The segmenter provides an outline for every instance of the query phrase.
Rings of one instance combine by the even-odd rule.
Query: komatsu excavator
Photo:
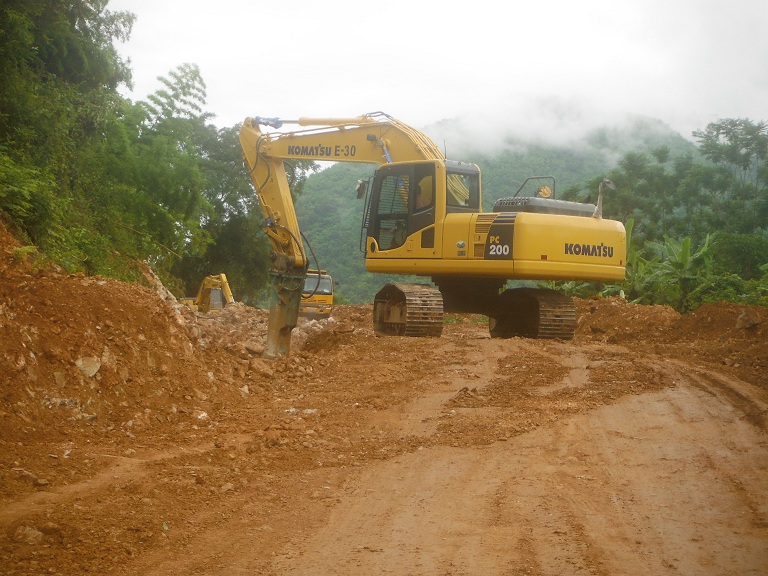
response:
[[[290,190],[284,162],[291,159],[379,164],[371,180],[359,183],[358,198],[365,198],[361,238],[368,272],[428,277],[432,283],[394,283],[385,285],[374,297],[373,325],[376,335],[440,336],[445,312],[486,314],[491,337],[572,338],[576,323],[574,300],[554,290],[537,288],[507,288],[507,280],[556,280],[621,281],[625,277],[626,235],[623,223],[603,218],[598,205],[556,200],[551,186],[539,186],[537,196],[500,199],[489,214],[482,211],[481,176],[478,165],[446,159],[430,137],[381,112],[350,118],[300,118],[294,121],[250,116],[244,121],[239,135],[245,162],[264,214],[264,229],[272,244],[270,279],[272,292],[265,358],[275,358],[289,353],[291,330],[296,326],[303,283],[309,265]],[[297,126],[292,130],[280,130],[286,123]]]

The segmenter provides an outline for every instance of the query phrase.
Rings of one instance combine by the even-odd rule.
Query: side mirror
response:
[[[358,180],[356,187],[356,195],[357,199],[362,199],[365,195],[367,191],[368,184],[368,180]]]

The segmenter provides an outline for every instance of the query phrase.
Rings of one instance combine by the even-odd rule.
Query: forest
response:
[[[137,102],[120,95],[120,87],[131,87],[132,69],[119,55],[114,43],[129,39],[136,15],[108,9],[108,0],[51,2],[47,0],[6,0],[0,7],[0,218],[24,245],[16,255],[40,266],[52,262],[64,272],[141,281],[140,263],[146,262],[177,297],[195,292],[203,276],[225,272],[238,300],[257,307],[266,301],[270,249],[258,200],[244,167],[238,138],[239,126],[216,127],[206,107],[206,85],[195,63],[181,63],[160,79],[163,88]],[[497,198],[513,195],[529,175],[550,174],[557,178],[557,198],[594,202],[599,181],[608,176],[617,188],[605,197],[604,216],[624,222],[630,237],[626,280],[620,285],[565,282],[550,285],[575,296],[621,295],[632,302],[669,305],[684,313],[706,302],[722,300],[768,306],[768,123],[762,119],[724,118],[693,132],[690,141],[654,119],[638,118],[623,128],[607,126],[590,134],[578,149],[508,139],[500,153],[467,151],[463,161],[478,163],[483,173],[483,208],[489,210]],[[324,168],[310,162],[296,162],[288,168],[301,228],[318,265],[335,275],[339,302],[368,303],[387,278],[366,273],[359,246],[362,205],[354,196],[355,183],[372,171],[367,166],[339,164]]]

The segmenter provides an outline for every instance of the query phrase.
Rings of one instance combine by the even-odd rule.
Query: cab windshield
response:
[[[306,295],[316,294],[331,295],[332,293],[332,283],[330,278],[326,276],[317,276],[309,275],[305,278],[302,293]]]

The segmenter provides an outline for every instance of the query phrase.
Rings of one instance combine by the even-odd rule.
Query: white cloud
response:
[[[130,10],[138,16],[131,41],[118,47],[132,62],[136,87],[130,98],[143,99],[160,86],[156,79],[183,63],[197,63],[208,87],[208,106],[218,126],[231,126],[252,115],[291,117],[305,116],[346,117],[381,110],[420,129],[446,118],[465,117],[464,136],[500,137],[510,130],[567,140],[593,126],[631,114],[657,117],[690,139],[692,131],[720,118],[733,117],[767,120],[768,84],[768,37],[763,30],[768,11],[763,0],[682,0],[672,3],[655,0],[599,0],[497,3],[485,0],[463,3],[452,1],[364,3],[350,0],[322,2],[299,0],[286,4],[233,0],[216,3],[200,0],[111,0],[108,10]]]

